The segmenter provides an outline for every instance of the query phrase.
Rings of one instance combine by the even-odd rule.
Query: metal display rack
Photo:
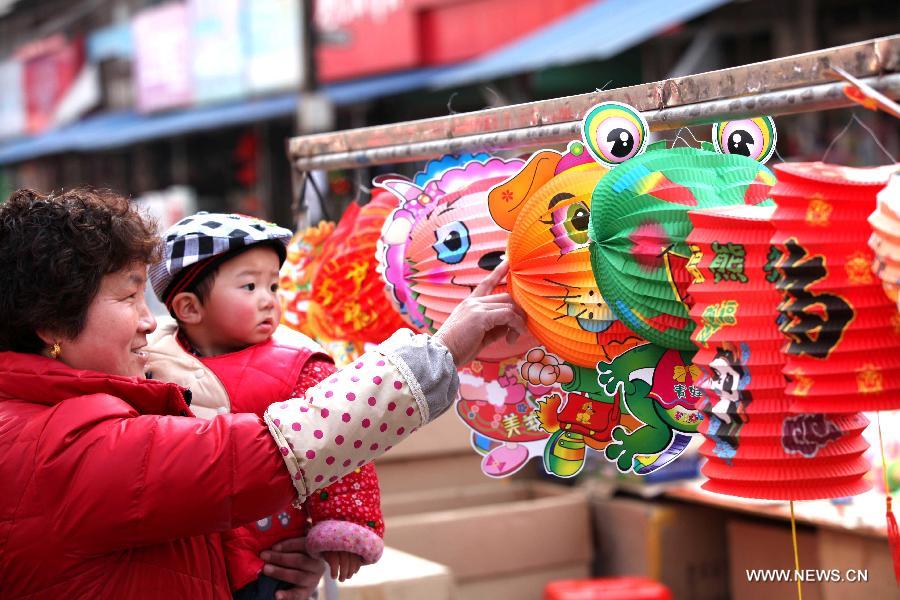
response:
[[[855,105],[844,92],[846,84],[832,67],[836,67],[891,99],[900,98],[900,34],[892,36],[726,69],[616,89],[454,115],[292,138],[288,144],[289,159],[302,180],[310,170],[329,170],[418,161],[462,152],[524,150],[565,143],[580,136],[581,119],[591,106],[604,101],[622,101],[642,112],[652,130],[659,131],[762,115],[774,116],[841,108]]]

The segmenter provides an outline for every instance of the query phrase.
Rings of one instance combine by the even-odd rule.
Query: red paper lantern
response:
[[[325,243],[334,231],[335,223],[328,221],[324,221],[296,233],[288,246],[286,260],[279,273],[279,298],[282,304],[282,322],[292,328],[312,337],[314,334],[308,323],[308,311],[312,290],[312,280],[316,265]]]
[[[380,343],[405,324],[396,310],[385,307],[382,279],[376,270],[376,247],[384,221],[396,206],[396,200],[391,193],[377,189],[369,203],[362,207],[351,203],[323,250],[321,260],[313,279],[312,305],[309,319],[323,327],[325,336],[334,339],[365,343]]]
[[[793,397],[793,411],[798,412],[840,413],[900,408],[900,324],[895,305],[885,297],[880,280],[872,273],[873,253],[866,244],[871,232],[866,220],[876,207],[876,196],[897,166],[862,169],[816,163],[785,163],[775,166],[778,182],[770,191],[778,207],[773,216],[775,230],[771,260],[780,277],[777,287],[785,294],[780,306],[780,329],[787,337],[785,374],[790,378],[786,393]]]
[[[783,296],[773,283],[777,273],[771,268],[770,239],[774,230],[770,219],[775,207],[745,206],[694,211],[689,214],[695,230],[686,238],[693,254],[688,267],[695,280],[688,289],[694,301],[690,314],[697,324],[692,338],[699,349],[693,360],[705,373],[699,385],[708,396],[700,405],[705,418],[699,429],[706,439],[699,452],[708,459],[701,472],[708,478],[703,487],[711,491],[734,496],[779,500],[796,500],[845,496],[860,493],[870,486],[863,479],[870,466],[863,456],[868,444],[861,434],[868,422],[862,414],[854,413],[837,416],[791,413],[792,400],[785,392],[783,347],[787,344],[776,323],[777,308]]]

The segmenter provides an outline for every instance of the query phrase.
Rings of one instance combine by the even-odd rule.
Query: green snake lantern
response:
[[[646,124],[637,111],[616,103],[606,109],[602,103],[590,111],[584,122],[584,137],[592,154],[609,162],[618,158],[623,160],[596,185],[592,196],[589,228],[591,265],[600,290],[615,315],[638,335],[662,347],[684,350],[696,349],[690,338],[695,326],[688,313],[691,302],[686,290],[692,279],[690,267],[691,251],[685,239],[692,228],[688,215],[690,210],[742,204],[756,205],[771,204],[768,195],[775,176],[757,160],[766,160],[774,152],[775,130],[770,117],[722,123],[713,128],[714,143],[702,142],[700,148],[687,147],[667,148],[665,140],[652,144],[642,154],[636,136],[632,135],[630,119],[638,120],[646,133]],[[604,111],[608,111],[615,123],[605,123]]]

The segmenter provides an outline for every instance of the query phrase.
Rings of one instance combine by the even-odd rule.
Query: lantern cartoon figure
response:
[[[585,446],[604,451],[620,470],[646,474],[665,465],[681,453],[703,419],[696,402],[705,395],[694,383],[700,372],[691,362],[694,347],[689,337],[694,325],[687,312],[691,254],[683,240],[690,228],[687,209],[723,203],[763,203],[774,178],[750,156],[762,158],[771,152],[775,134],[766,119],[724,126],[723,150],[734,155],[714,153],[709,143],[701,149],[683,148],[662,152],[664,145],[653,145],[645,155],[647,124],[635,109],[618,103],[605,103],[592,108],[584,119],[583,141],[591,156],[611,170],[597,181],[586,203],[590,216],[584,240],[589,249],[596,287],[612,321],[632,336],[635,342],[591,363],[559,352],[560,358],[539,350],[531,352],[522,368],[527,380],[562,384],[569,396],[547,400],[538,411],[546,431],[554,432],[545,450],[545,468],[560,476],[572,476],[581,470]],[[646,339],[657,343],[633,347]],[[510,255],[515,256],[511,237]]]
[[[586,447],[605,453],[621,472],[650,473],[668,464],[683,452],[702,419],[696,402],[705,395],[695,384],[701,372],[690,361],[692,353],[664,348],[651,344],[642,344],[629,350],[607,363],[600,362],[595,370],[566,363],[540,349],[531,350],[522,367],[523,377],[530,382],[559,383],[567,393],[566,399],[552,395],[539,405],[538,414],[544,430],[553,433],[545,448],[544,465],[548,472],[561,477],[573,477],[583,468]]]
[[[505,178],[517,171],[522,162],[517,159],[505,160],[481,154],[456,157],[449,156],[428,163],[425,169],[412,180],[399,175],[382,175],[372,180],[375,186],[388,190],[399,200],[399,205],[384,222],[377,251],[380,272],[386,285],[386,294],[404,320],[419,331],[427,331],[432,328],[426,322],[425,309],[419,303],[412,289],[412,266],[408,260],[408,250],[414,228],[429,218],[438,205],[451,196],[457,200],[462,197],[461,191],[471,185],[493,178]],[[458,230],[448,231],[444,255],[457,262],[445,262],[446,265],[460,265],[465,254],[461,248],[451,249],[457,242],[463,243]]]
[[[506,252],[508,233],[493,222],[487,209],[487,191],[520,170],[523,161],[483,157],[462,164],[455,164],[446,158],[425,168],[433,179],[405,180],[396,176],[379,178],[376,183],[403,197],[400,206],[384,226],[380,253],[384,275],[394,300],[411,323],[421,331],[434,333],[459,303],[501,262]],[[550,388],[530,386],[518,378],[517,360],[537,341],[529,335],[522,335],[513,345],[502,339],[482,350],[476,360],[460,369],[461,387],[457,413],[472,431],[472,445],[486,456],[481,464],[485,475],[502,478],[517,471],[531,458],[540,454],[548,434],[540,429],[533,415],[537,394]],[[497,291],[504,291],[504,284]]]

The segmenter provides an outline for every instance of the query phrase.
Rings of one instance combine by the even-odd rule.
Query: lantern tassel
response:
[[[895,581],[900,585],[900,529],[893,513],[891,491],[889,485],[887,471],[887,467],[880,420],[880,412],[876,413],[878,429],[879,443],[881,455],[882,468],[884,488],[886,497],[886,516],[888,541],[891,554],[895,577]]]
[[[900,530],[892,510],[892,499],[889,494],[886,499],[886,512],[888,541],[891,553],[895,576],[895,580],[900,585]]]

